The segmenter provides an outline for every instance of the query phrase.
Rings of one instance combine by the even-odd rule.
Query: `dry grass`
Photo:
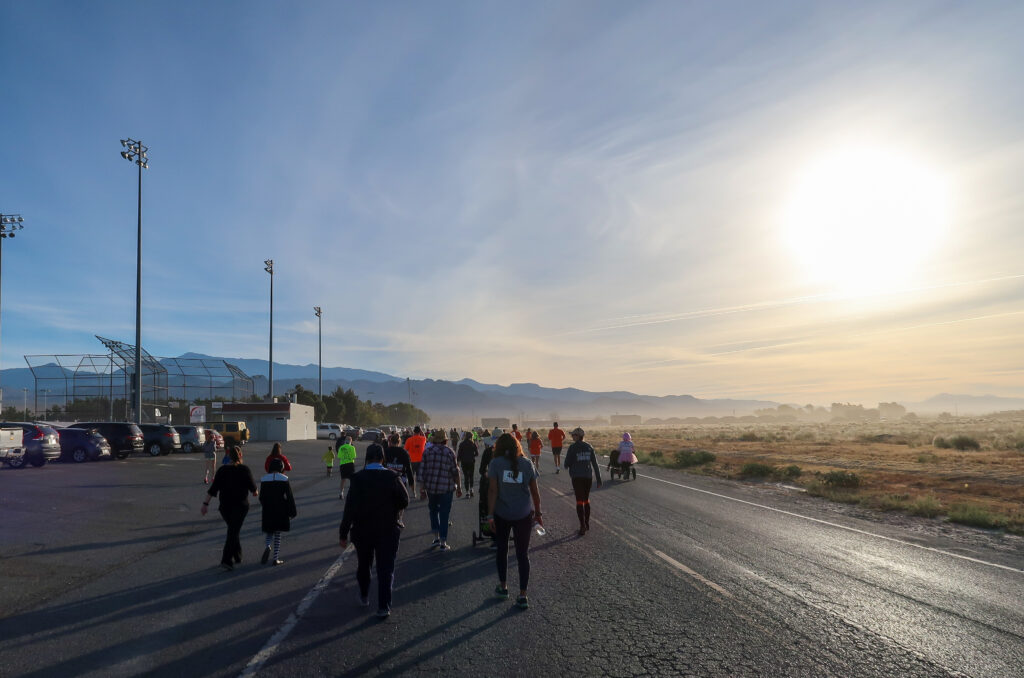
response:
[[[814,495],[873,508],[927,516],[943,515],[957,522],[1024,533],[1024,452],[1019,444],[1024,438],[1024,419],[977,419],[936,422],[929,421],[858,424],[714,424],[669,428],[638,427],[631,430],[641,463],[681,468],[676,454],[704,452],[714,460],[685,468],[689,472],[739,479],[752,479],[751,468],[768,478],[800,485]],[[602,453],[617,445],[621,429],[596,429],[588,432],[588,440]],[[967,437],[978,442],[980,450],[935,447],[932,442],[938,438],[950,439],[958,436]],[[856,487],[838,487],[825,479],[840,477],[837,471],[855,474],[860,484]],[[765,475],[760,465],[766,466],[775,470]]]

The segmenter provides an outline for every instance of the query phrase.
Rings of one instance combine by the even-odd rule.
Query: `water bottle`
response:
[[[536,521],[535,520],[534,525],[536,535],[541,537],[545,536],[547,532],[543,525]]]

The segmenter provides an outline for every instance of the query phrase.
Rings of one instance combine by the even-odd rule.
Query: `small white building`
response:
[[[224,403],[221,412],[223,421],[244,421],[250,431],[251,440],[256,441],[281,442],[297,440],[309,440],[316,439],[316,424],[313,406],[287,402],[281,403]]]

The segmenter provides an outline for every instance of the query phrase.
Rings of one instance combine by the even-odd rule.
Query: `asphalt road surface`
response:
[[[1024,555],[1019,548],[988,548],[918,530],[841,515],[814,501],[760,488],[642,467],[637,482],[608,481],[593,493],[592,531],[579,538],[568,475],[553,473],[549,454],[542,459],[540,484],[548,534],[531,542],[530,610],[522,611],[492,595],[496,580],[493,552],[470,541],[478,519],[476,499],[455,501],[448,554],[432,550],[425,501],[409,506],[399,555],[392,617],[376,619],[374,582],[370,609],[356,606],[355,556],[338,548],[338,477],[327,479],[319,459],[327,443],[310,441],[286,445],[299,515],[283,542],[282,567],[260,566],[259,505],[254,503],[242,533],[245,562],[228,574],[217,568],[225,530],[216,510],[201,518],[203,459],[197,454],[0,471],[0,676],[336,676],[379,675],[564,676],[1020,676],[1024,675]],[[247,445],[246,459],[259,477],[269,444]],[[513,556],[508,581],[514,594],[517,578]]]

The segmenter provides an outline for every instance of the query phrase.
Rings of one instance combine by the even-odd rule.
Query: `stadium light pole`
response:
[[[142,385],[141,362],[141,285],[142,277],[141,273],[142,263],[141,236],[142,238],[141,215],[142,169],[148,169],[147,147],[140,141],[129,139],[121,139],[121,144],[124,149],[119,155],[138,166],[137,237],[137,273],[136,306],[136,332],[134,369],[135,373],[133,381],[135,389],[133,406],[135,424],[142,424]]]
[[[15,214],[5,215],[0,212],[0,279],[2,279],[2,249],[3,241],[8,238],[14,238],[16,232],[23,229],[23,224],[24,220],[20,214]],[[3,400],[3,396],[2,387],[0,387],[0,410],[2,410]],[[0,367],[2,367],[2,361],[0,361]]]
[[[270,295],[269,340],[269,374],[268,397],[268,402],[273,402],[273,285],[274,271],[272,258],[265,260],[265,271],[270,274]]]
[[[314,309],[315,314],[318,319],[318,380],[319,396],[322,402],[323,397],[322,370],[322,311],[321,307],[317,306]]]

